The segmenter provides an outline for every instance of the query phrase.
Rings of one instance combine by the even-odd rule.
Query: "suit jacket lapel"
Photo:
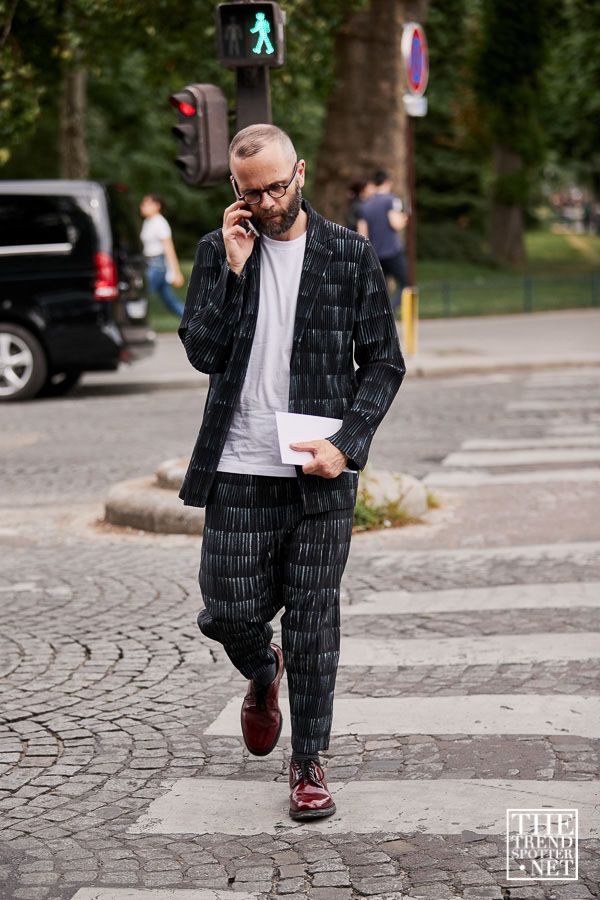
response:
[[[332,251],[323,243],[327,233],[324,222],[306,202],[305,207],[308,214],[307,237],[302,273],[298,293],[294,331],[292,356],[296,350],[310,316],[313,306],[332,255]]]

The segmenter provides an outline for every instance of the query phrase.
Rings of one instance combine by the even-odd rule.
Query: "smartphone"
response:
[[[246,232],[251,232],[257,237],[261,236],[256,227],[251,219],[244,218],[240,221]],[[237,200],[241,200],[242,198],[239,193],[234,177],[231,174],[230,179],[234,192],[235,196]],[[249,206],[245,204],[244,209],[248,210]]]
[[[251,232],[257,237],[261,236],[253,222],[251,218],[243,218],[241,222],[242,225],[247,232]],[[246,209],[249,207],[245,207]]]

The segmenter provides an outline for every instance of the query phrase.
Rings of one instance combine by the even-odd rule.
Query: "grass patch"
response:
[[[600,236],[567,234],[544,230],[537,230],[526,234],[527,262],[514,267],[485,265],[470,262],[418,261],[417,268],[420,296],[420,318],[460,316],[515,314],[526,312],[600,306]]]
[[[401,499],[389,501],[379,506],[375,506],[371,495],[366,488],[359,486],[356,505],[354,511],[354,532],[377,530],[386,528],[399,527],[411,524],[423,524],[423,519],[410,516],[401,509]]]
[[[428,507],[431,509],[440,508],[442,504],[440,499],[430,488],[426,487],[426,495]]]

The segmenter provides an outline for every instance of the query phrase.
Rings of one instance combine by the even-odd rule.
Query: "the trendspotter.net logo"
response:
[[[529,881],[548,880],[567,881],[578,879],[578,809],[507,809],[506,876],[509,881]]]

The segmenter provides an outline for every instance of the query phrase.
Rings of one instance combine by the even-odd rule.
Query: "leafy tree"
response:
[[[428,112],[425,117],[414,119],[418,234],[417,248],[419,256],[427,258],[468,258],[479,260],[486,257],[483,241],[485,215],[483,189],[483,178],[486,156],[482,149],[478,119],[475,109],[469,60],[469,51],[471,4],[466,0],[431,0],[426,25],[431,74],[427,90]]]
[[[544,152],[544,141],[540,123],[540,108],[543,96],[542,74],[547,54],[549,36],[556,21],[560,5],[556,0],[483,0],[474,64],[474,86],[482,119],[486,126],[494,173],[491,194],[490,242],[493,256],[509,264],[524,260],[524,213],[529,203],[531,187],[536,184],[536,174]]]
[[[78,71],[85,77],[86,99],[77,125],[86,138],[89,178],[127,183],[138,197],[147,190],[160,191],[170,202],[175,233],[182,252],[191,252],[200,234],[219,225],[231,192],[229,184],[195,190],[184,184],[172,162],[177,147],[169,131],[176,118],[166,98],[187,83],[204,82],[219,84],[230,99],[231,131],[235,126],[234,106],[235,84],[233,73],[217,64],[215,46],[214,3],[209,0],[128,0],[127,4],[98,0],[68,0],[70,7],[48,0],[18,0],[8,30],[4,56],[12,77],[4,81],[7,102],[3,132],[7,138],[0,160],[3,177],[56,177],[65,170],[61,131],[62,86],[67,66]],[[287,66],[271,72],[273,120],[288,131],[308,163],[310,177],[321,133],[325,98],[332,85],[332,47],[334,36],[348,4],[342,0],[282,0],[287,16]],[[27,84],[27,99],[22,90],[23,78]],[[15,113],[20,107],[24,112],[21,121]]]
[[[320,208],[330,218],[343,223],[347,204],[347,186],[360,175],[381,167],[389,171],[398,190],[402,192],[406,181],[405,150],[405,116],[402,99],[405,88],[401,51],[402,24],[409,20],[425,21],[428,0],[372,0],[369,4],[361,3],[349,8],[337,35],[334,48],[336,87],[328,97],[323,138],[318,159],[317,186]]]
[[[550,102],[544,104],[542,111],[544,126],[549,134],[559,162],[575,170],[577,178],[591,186],[596,197],[600,199],[600,52],[600,6],[596,0],[566,0],[562,21],[550,49],[550,56],[545,74],[547,86],[546,92]]]

